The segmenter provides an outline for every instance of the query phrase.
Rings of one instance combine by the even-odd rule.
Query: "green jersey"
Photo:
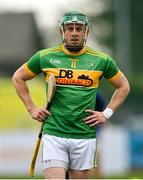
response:
[[[95,99],[101,78],[104,77],[110,80],[115,80],[122,74],[117,67],[114,60],[106,54],[94,50],[86,46],[86,47],[77,53],[69,51],[62,45],[56,47],[43,50],[37,52],[24,66],[28,73],[34,76],[40,73],[44,73],[45,76],[46,86],[48,86],[48,80],[50,73],[54,74],[56,78],[56,83],[57,87],[51,104],[50,111],[53,114],[47,118],[44,123],[43,133],[56,136],[68,138],[80,138],[84,139],[96,137],[96,131],[95,127],[90,127],[84,123],[83,119],[89,115],[85,110],[90,109],[95,110]]]

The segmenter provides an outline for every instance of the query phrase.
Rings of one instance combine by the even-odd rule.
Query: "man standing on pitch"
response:
[[[43,134],[43,171],[45,179],[64,179],[67,169],[69,172],[71,179],[89,179],[91,170],[95,165],[96,143],[96,125],[105,123],[112,115],[122,103],[123,103],[129,92],[129,84],[123,73],[118,68],[114,60],[106,54],[91,48],[86,45],[89,29],[89,20],[86,15],[79,12],[71,11],[73,12],[68,12],[63,15],[59,22],[60,26],[60,31],[62,38],[62,44],[58,46],[39,51],[34,55],[23,65],[16,71],[13,77],[13,82],[19,96],[22,100],[33,119],[40,121],[44,121]],[[51,72],[56,76],[56,83],[57,87],[49,111],[44,108],[36,107],[30,95],[26,81],[31,79],[41,73],[45,75],[46,86],[48,86],[48,79]],[[94,111],[95,105],[95,98],[102,77],[106,78],[115,88],[115,91],[109,103],[103,112]]]

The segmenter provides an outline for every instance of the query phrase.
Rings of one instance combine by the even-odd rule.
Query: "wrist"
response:
[[[108,107],[102,112],[104,116],[108,119],[112,116],[114,112],[113,111],[111,108]]]
[[[35,107],[36,106],[28,106],[27,109],[29,113],[32,112]]]

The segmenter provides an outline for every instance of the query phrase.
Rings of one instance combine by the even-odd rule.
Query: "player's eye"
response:
[[[64,29],[67,31],[73,31],[74,28],[69,26],[68,26]]]
[[[72,27],[67,27],[67,31],[73,31],[74,28]]]
[[[76,31],[80,32],[81,31],[84,29],[81,27],[76,27]]]

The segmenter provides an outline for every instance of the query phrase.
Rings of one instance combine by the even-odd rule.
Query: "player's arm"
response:
[[[12,80],[18,95],[24,104],[29,113],[31,114],[32,118],[37,120],[40,121],[44,120],[46,116],[51,114],[44,108],[37,108],[32,99],[30,94],[29,89],[27,85],[26,81],[31,79],[37,75],[33,73],[34,74],[27,73],[27,72],[24,65],[20,67],[14,74],[12,78]]]
[[[91,110],[86,110],[90,115],[84,119],[85,123],[89,125],[90,126],[95,126],[96,124],[105,123],[107,120],[119,106],[123,103],[127,96],[130,90],[130,87],[128,81],[124,75],[122,73],[118,79],[114,80],[109,80],[109,81],[116,89],[106,109],[102,112],[95,111]]]
[[[112,109],[114,111],[112,112],[116,111],[117,108],[123,103],[127,96],[130,90],[129,82],[128,81],[124,75],[123,74],[116,80],[109,80],[109,81],[116,89],[107,107]]]

